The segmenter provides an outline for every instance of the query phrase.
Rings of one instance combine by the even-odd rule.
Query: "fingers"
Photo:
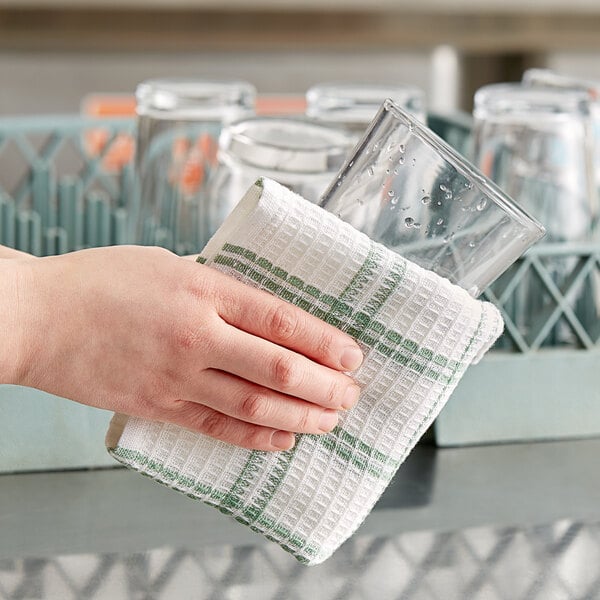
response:
[[[315,362],[302,355],[230,326],[223,329],[219,344],[215,348],[215,353],[211,358],[213,367],[264,387],[323,407],[336,410],[352,408],[358,400],[360,389],[350,377],[340,372]]]
[[[314,404],[297,399],[249,382],[229,374],[211,369],[203,373],[197,399],[202,404],[239,420],[276,429],[299,433],[325,433],[330,431],[338,424],[338,413],[334,410],[322,408]]]
[[[180,401],[175,409],[165,415],[165,420],[190,430],[198,432],[219,440],[249,449],[269,451],[288,450],[295,445],[295,437],[293,433],[260,426],[239,420],[219,412],[207,406],[201,405],[194,402]]]
[[[335,369],[353,371],[359,367],[363,359],[362,352],[352,338],[337,329],[305,311],[266,292],[250,287],[230,278],[230,283],[222,288],[221,302],[217,308],[221,317],[232,326],[300,353],[318,362]]]

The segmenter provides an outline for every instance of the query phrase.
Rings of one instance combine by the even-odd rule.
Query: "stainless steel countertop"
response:
[[[259,599],[312,597],[316,599],[392,598],[549,600],[555,598],[600,599],[600,475],[596,464],[600,453],[600,440],[576,441],[449,449],[418,446],[358,532],[330,559],[317,567],[304,567],[273,544],[216,511],[129,471],[118,469],[0,476],[0,598],[137,598],[228,598]]]

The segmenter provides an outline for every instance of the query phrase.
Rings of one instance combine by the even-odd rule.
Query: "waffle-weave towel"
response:
[[[179,491],[214,506],[276,542],[305,564],[316,564],[328,558],[360,525],[414,445],[442,408],[469,364],[480,357],[500,334],[504,324],[495,306],[472,299],[466,291],[375,243],[333,215],[270,180],[262,179],[254,185],[205,248],[199,260],[248,284],[268,290],[350,334],[361,345],[366,358],[354,377],[363,389],[358,404],[351,410],[342,414],[338,426],[328,435],[299,435],[294,449],[280,452],[248,451],[172,425],[116,416],[106,437],[109,450],[118,461]]]

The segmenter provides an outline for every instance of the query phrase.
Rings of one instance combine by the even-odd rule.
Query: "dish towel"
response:
[[[270,452],[246,450],[176,426],[116,415],[107,434],[107,445],[112,456],[122,463],[174,489],[210,504],[279,544],[305,564],[318,564],[330,556],[362,523],[414,445],[436,417],[467,368],[488,349],[504,328],[501,316],[493,305],[470,298],[469,293],[379,245],[334,216],[271,180],[261,179],[252,187],[204,249],[199,260],[246,283],[267,290],[343,330],[359,341],[366,358],[354,375],[363,392],[355,408],[342,413],[337,427],[327,435],[298,434],[296,444],[290,451]]]

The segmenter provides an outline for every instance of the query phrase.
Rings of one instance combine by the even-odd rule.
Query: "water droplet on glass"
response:
[[[390,172],[390,169],[386,169],[386,174],[390,174],[391,170]]]
[[[393,191],[392,189],[388,191],[388,196],[391,197],[395,196],[395,194],[394,189]]]
[[[414,167],[416,164],[416,158],[413,158],[411,162],[411,165]]]
[[[375,171],[373,166],[370,166],[367,171],[369,175],[369,176],[373,176]]]
[[[444,196],[445,199],[448,200],[452,199],[452,194],[451,192],[447,192]]]
[[[396,205],[398,202],[398,198],[394,196],[393,196],[390,201],[392,205]]]
[[[426,205],[430,203],[431,199],[431,197],[427,195],[426,195],[421,198],[421,202]]]
[[[479,201],[476,206],[477,211],[483,211],[487,204],[487,199],[484,197],[482,197]]]
[[[454,233],[450,233],[450,234],[444,237],[444,242],[448,243],[449,242],[453,239],[455,234]]]
[[[412,217],[406,217],[405,220],[405,226],[409,228],[414,226],[415,221],[414,220]]]
[[[440,226],[441,225],[444,223],[444,219],[443,218],[439,218],[436,222],[436,225]]]
[[[438,200],[436,203],[437,206],[442,206],[442,201]]]
[[[417,222],[416,221],[413,225],[414,228],[416,229],[420,229],[421,227],[421,223]]]
[[[474,248],[476,246],[475,242],[471,241],[471,243],[470,241],[468,245],[469,247],[470,248]]]
[[[404,144],[400,144],[399,148],[399,152],[404,153],[405,151],[405,146]]]
[[[398,163],[401,165],[403,165],[405,161],[405,160],[404,156],[400,156],[398,160]]]
[[[352,160],[348,163],[348,167],[352,167],[354,163],[354,160]]]
[[[399,172],[398,168],[395,168],[393,172],[396,176],[397,174],[398,176]]]
[[[439,188],[441,189],[439,190],[446,192],[448,189],[444,184],[440,184]]]
[[[464,185],[465,188],[470,190],[471,189],[472,189],[474,185],[473,184],[472,182],[466,182]]]

